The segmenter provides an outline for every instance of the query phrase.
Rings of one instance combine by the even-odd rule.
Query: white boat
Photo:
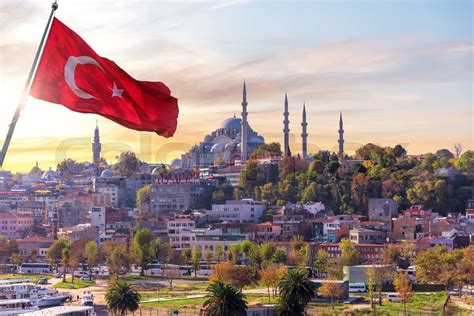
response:
[[[35,302],[28,299],[12,299],[10,300],[0,300],[0,315],[16,315],[23,314],[36,311],[40,309],[38,307],[35,303]]]
[[[31,301],[39,307],[48,307],[62,305],[70,296],[59,294],[57,290],[43,288],[35,284],[26,282],[18,283],[13,283],[7,282],[3,284],[0,283],[0,301],[4,300],[21,299],[26,299]]]

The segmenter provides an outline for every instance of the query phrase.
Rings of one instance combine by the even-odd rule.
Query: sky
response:
[[[266,142],[282,141],[284,93],[288,93],[290,116],[291,149],[293,153],[300,151],[301,113],[305,101],[308,116],[309,150],[315,152],[321,149],[337,150],[339,111],[343,112],[346,146],[349,153],[369,141],[384,146],[404,145],[410,154],[421,154],[443,148],[452,149],[455,143],[461,143],[465,151],[474,148],[473,71],[474,49],[473,1],[355,1],[265,1],[237,0],[206,2],[201,1],[60,1],[56,17],[75,31],[100,55],[111,59],[137,80],[163,81],[179,100],[180,114],[174,138],[166,139],[155,134],[129,130],[99,116],[72,112],[60,105],[43,102],[30,97],[19,119],[3,169],[28,172],[37,160],[41,168],[53,167],[65,157],[87,162],[92,159],[91,142],[97,119],[100,128],[103,156],[112,163],[121,151],[134,150],[142,160],[153,163],[170,162],[218,127],[224,119],[241,113],[242,82],[247,81],[249,121],[252,128],[265,137]],[[50,1],[0,1],[0,138],[2,143],[21,93],[50,11]]]

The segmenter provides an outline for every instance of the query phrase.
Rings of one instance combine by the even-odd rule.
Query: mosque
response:
[[[208,166],[219,160],[226,164],[232,164],[236,161],[246,161],[253,151],[261,145],[265,143],[264,137],[255,132],[248,123],[247,100],[246,86],[244,81],[242,107],[241,119],[235,116],[225,119],[215,131],[205,136],[203,141],[198,144],[193,146],[190,151],[182,155],[181,162],[182,168],[187,169],[199,166]]]
[[[190,151],[182,155],[181,161],[177,160],[183,169],[189,169],[197,167],[205,167],[213,164],[218,161],[227,165],[233,165],[236,161],[245,162],[251,156],[252,152],[265,142],[264,137],[260,135],[251,128],[248,121],[246,85],[244,81],[241,119],[234,116],[223,121],[218,129],[207,135],[202,142],[193,146]],[[288,98],[285,93],[283,119],[283,137],[284,139],[282,151],[284,156],[291,155],[289,144],[290,123],[289,119]],[[302,149],[301,154],[303,158],[309,159],[307,141],[308,138],[307,127],[306,107],[304,103],[303,108],[301,125],[302,129],[301,138]],[[339,146],[338,154],[342,157],[344,156],[344,133],[342,115],[341,111],[340,116],[338,135],[339,133],[339,138],[338,142]]]

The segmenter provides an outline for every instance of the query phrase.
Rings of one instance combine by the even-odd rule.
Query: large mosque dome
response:
[[[221,122],[220,128],[227,129],[240,129],[241,127],[241,119],[239,118],[233,117],[225,119],[222,123]]]

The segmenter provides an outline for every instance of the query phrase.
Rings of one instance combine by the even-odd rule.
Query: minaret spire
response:
[[[339,128],[339,132],[338,130],[339,136],[339,141],[338,139],[339,146],[339,150],[338,154],[341,159],[343,159],[344,155],[344,132],[343,125],[342,110],[340,113]]]
[[[302,124],[301,122],[302,130],[302,135],[301,133],[302,141],[302,156],[303,158],[307,158],[307,136],[308,138],[307,129],[307,125],[306,116],[305,101],[303,107],[302,120]]]
[[[283,120],[284,128],[283,130],[284,134],[284,142],[283,153],[285,157],[290,156],[289,139],[289,130],[290,132],[289,125],[289,119],[288,102],[287,93],[285,93],[284,111],[283,116],[284,114],[284,122]]]
[[[247,115],[248,117],[247,107],[248,103],[247,102],[247,96],[246,83],[244,79],[243,88],[242,110],[241,116],[242,114],[241,129],[241,158],[242,162],[246,162],[248,153],[247,147],[248,139],[248,128]]]
[[[100,163],[101,147],[100,139],[100,135],[98,123],[96,120],[96,127],[94,133],[94,140],[92,146],[93,158],[93,162],[97,169],[98,164]]]

